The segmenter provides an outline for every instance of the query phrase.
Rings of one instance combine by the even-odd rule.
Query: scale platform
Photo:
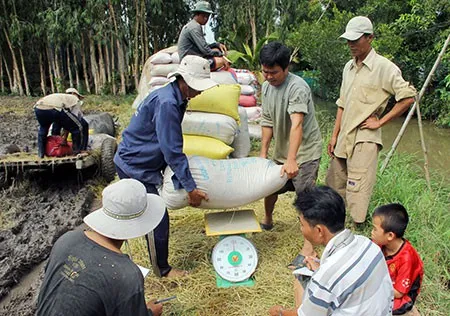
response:
[[[220,240],[215,246],[212,253],[212,261],[216,274],[216,283],[217,287],[225,288],[237,286],[254,286],[254,281],[252,276],[256,269],[258,261],[258,256],[256,248],[249,240],[245,238],[245,233],[262,231],[254,211],[250,209],[246,209],[205,214],[206,236],[220,236]]]

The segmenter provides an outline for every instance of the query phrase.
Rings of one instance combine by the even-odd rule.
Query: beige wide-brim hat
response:
[[[84,99],[84,96],[79,93],[77,89],[73,88],[69,88],[67,89],[66,89],[65,93],[70,94],[76,94],[80,99]]]
[[[203,91],[211,88],[218,85],[216,82],[211,79],[210,72],[210,66],[209,61],[201,57],[193,55],[187,55],[182,59],[178,68],[175,72],[169,73],[167,77],[170,78],[178,76],[182,77],[188,86],[197,91]]]
[[[367,34],[373,34],[373,27],[372,23],[369,18],[362,16],[358,16],[353,18],[347,23],[346,30],[340,37],[351,41],[354,41],[360,38],[362,35]]]
[[[139,181],[132,179],[123,179],[110,185],[103,190],[102,195],[102,203],[103,207],[84,217],[84,222],[93,230],[102,235],[112,239],[121,240],[125,240],[139,237],[147,234],[153,230],[161,221],[165,213],[166,207],[162,198],[155,194],[148,194],[144,185]]]

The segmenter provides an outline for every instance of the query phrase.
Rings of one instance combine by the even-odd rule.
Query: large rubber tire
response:
[[[116,170],[115,165],[113,160],[115,153],[117,149],[117,144],[115,139],[110,138],[106,138],[102,143],[101,148],[101,163],[100,167],[101,175],[108,183],[114,180],[116,174]]]

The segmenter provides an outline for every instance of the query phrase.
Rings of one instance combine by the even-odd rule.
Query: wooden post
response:
[[[405,131],[408,124],[412,117],[412,116],[425,92],[426,89],[429,84],[434,73],[439,65],[442,58],[449,44],[450,40],[450,34],[446,40],[441,51],[438,56],[422,88],[416,101],[411,108],[391,148],[381,167],[380,174],[382,174],[387,166],[399,142]],[[426,175],[428,184],[430,188],[428,169],[428,159],[424,142],[423,137],[422,127],[422,123],[420,115],[420,108],[418,112],[419,131],[421,134],[422,149],[424,150]]]

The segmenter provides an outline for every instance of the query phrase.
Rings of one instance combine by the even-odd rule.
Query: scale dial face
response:
[[[258,255],[255,246],[246,238],[239,236],[228,236],[218,242],[213,249],[212,256],[212,261],[215,271],[224,279],[231,282],[238,282],[246,280],[255,272],[258,261]]]

